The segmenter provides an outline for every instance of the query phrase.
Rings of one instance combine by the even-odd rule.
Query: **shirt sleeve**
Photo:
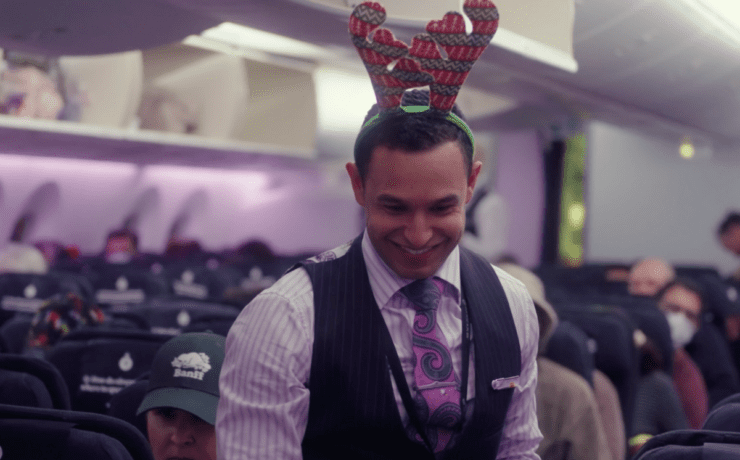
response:
[[[504,460],[537,460],[541,458],[535,453],[543,437],[538,424],[536,406],[537,364],[536,359],[538,350],[539,326],[533,302],[523,284],[497,267],[496,272],[503,286],[511,309],[520,343],[521,355],[521,363],[520,384],[515,390],[509,407],[499,448],[497,459]]]
[[[312,308],[312,292],[309,279],[304,270],[295,270],[281,279],[270,290],[264,291],[245,307],[228,333],[219,385],[220,395],[216,423],[218,460],[280,459],[287,460],[302,458],[301,444],[307,425],[309,398],[307,383],[311,366],[313,315],[308,313]]]

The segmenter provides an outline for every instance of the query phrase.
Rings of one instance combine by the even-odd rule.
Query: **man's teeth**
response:
[[[406,251],[414,255],[417,255],[422,254],[428,251],[430,249],[428,248],[427,248],[419,250],[415,250],[408,248],[404,248]]]

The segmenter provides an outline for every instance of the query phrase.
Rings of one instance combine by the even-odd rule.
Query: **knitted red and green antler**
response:
[[[433,83],[433,76],[422,71],[420,65],[417,61],[407,58],[408,48],[404,41],[396,40],[390,30],[383,28],[378,29],[372,36],[372,41],[368,41],[369,34],[383,23],[386,17],[385,9],[377,2],[364,2],[355,8],[350,19],[349,27],[353,43],[356,47],[371,79],[379,107],[381,111],[392,109],[400,105],[402,95],[406,89],[414,87],[422,87]],[[396,64],[390,70],[388,65],[397,60]]]
[[[461,87],[472,67],[490,42],[498,27],[498,12],[491,0],[466,0],[462,9],[472,22],[473,30],[470,35],[466,34],[464,17],[459,12],[449,12],[440,20],[430,21],[426,28],[427,33],[419,34],[413,38],[410,51],[404,42],[395,39],[390,31],[383,29],[376,31],[371,42],[367,40],[368,35],[385,21],[385,11],[379,3],[365,2],[356,7],[350,19],[350,30],[353,41],[370,75],[381,111],[399,107],[402,94],[408,88],[430,85],[430,108],[446,113],[450,111]],[[438,45],[447,53],[447,58],[442,57]],[[398,59],[392,70],[388,69],[389,64]]]

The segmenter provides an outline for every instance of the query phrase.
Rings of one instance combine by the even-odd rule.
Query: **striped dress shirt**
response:
[[[258,296],[242,311],[229,332],[226,342],[226,353],[220,376],[220,397],[216,421],[218,460],[269,459],[302,459],[301,445],[308,421],[309,384],[314,328],[313,292],[310,280],[304,269],[298,269],[287,274]],[[494,267],[506,294],[512,313],[521,349],[521,375],[509,408],[497,459],[539,459],[535,452],[542,437],[537,422],[535,392],[537,375],[536,360],[539,331],[533,303],[523,284],[503,271]],[[413,387],[414,358],[411,340],[415,311],[410,302],[398,290],[413,280],[399,278],[379,257],[365,232],[362,243],[362,249],[373,294],[395,345],[409,388]],[[434,276],[445,282],[437,314],[438,325],[450,348],[455,372],[461,376],[462,364],[462,333],[459,249],[456,247]],[[467,399],[475,398],[474,340],[471,349]],[[399,412],[404,426],[410,423],[395,382],[391,379]],[[318,257],[340,257],[350,248],[348,243]]]

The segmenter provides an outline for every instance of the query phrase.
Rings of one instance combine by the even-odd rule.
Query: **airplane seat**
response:
[[[626,295],[624,296],[610,296],[604,299],[604,304],[613,305],[623,309],[634,323],[637,330],[641,331],[646,337],[650,339],[657,348],[663,361],[662,368],[666,373],[671,374],[673,366],[673,355],[674,351],[668,322],[665,316],[657,307],[657,303],[652,299]]]
[[[211,302],[205,302],[192,299],[182,299],[172,298],[170,299],[153,299],[142,304],[129,306],[123,313],[117,313],[139,318],[147,324],[149,332],[171,336],[181,334],[187,328],[196,324],[212,321],[232,324],[241,310],[230,305]]]
[[[542,265],[535,270],[544,282],[548,298],[552,301],[581,300],[587,300],[595,296],[618,294],[626,294],[626,282],[623,276],[618,276],[627,269],[622,264],[603,263],[593,263],[582,265],[578,267],[566,267],[555,265]]]
[[[149,270],[130,264],[104,264],[96,271],[88,274],[95,291],[95,301],[98,305],[113,308],[124,305],[139,304],[149,299],[170,296],[170,290],[167,284],[165,277],[160,274],[156,274]]]
[[[740,458],[740,433],[706,430],[692,430],[674,430],[651,437],[634,456],[632,460],[736,460]]]
[[[68,388],[61,374],[57,368],[50,363],[42,359],[26,356],[7,354],[0,354],[0,374],[7,372],[11,372],[31,377],[30,381],[37,381],[42,385],[43,391],[49,398],[49,408],[68,410],[72,407]],[[12,400],[17,394],[12,392],[0,391],[0,396],[3,400],[2,404],[18,404]],[[38,385],[32,382],[31,385]],[[34,390],[38,392],[41,390]]]
[[[722,330],[724,330],[724,321],[727,316],[734,315],[740,315],[740,296],[737,288],[723,279],[716,269],[712,267],[694,266],[680,266],[676,268],[677,276],[685,276],[695,281],[701,288],[703,292],[702,299],[704,306],[704,317],[705,321],[713,323]]]
[[[639,377],[639,361],[637,349],[633,340],[635,325],[625,312],[618,308],[587,304],[580,305],[573,304],[569,306],[560,305],[555,307],[560,318],[574,323],[586,333],[596,346],[595,355],[595,367],[607,375],[617,389],[619,396],[626,432],[631,432],[635,398]]]
[[[575,324],[566,320],[561,320],[554,330],[546,346],[543,355],[557,363],[564,366],[580,375],[593,387],[593,374],[595,367],[594,345],[590,342],[592,341],[584,331]]]
[[[56,295],[71,293],[75,294],[82,298],[86,298],[85,288],[72,277],[60,276],[52,273],[46,274],[12,273],[2,273],[0,277],[0,325],[11,318],[18,312],[33,314],[50,298]]]
[[[150,372],[146,372],[139,377],[135,382],[113,395],[107,405],[107,415],[111,416],[129,423],[134,426],[146,437],[148,438],[146,418],[146,412],[138,415],[136,413],[146,393],[149,382],[148,377]]]
[[[714,323],[704,322],[698,330],[691,341],[684,348],[700,369],[705,380],[709,396],[709,408],[713,407],[725,398],[740,391],[740,377],[733,358],[731,349],[725,335]]]
[[[198,262],[172,264],[164,269],[164,274],[174,297],[204,301],[218,302],[223,299],[228,289],[239,285],[240,280],[239,273],[233,268],[220,265],[212,268]]]
[[[734,403],[740,403],[740,393],[735,393],[723,399],[716,404],[715,404],[714,408],[717,408],[725,404]]]
[[[0,350],[5,353],[20,354],[25,350],[28,340],[28,336],[33,316],[29,314],[18,312],[12,317],[0,326]]]
[[[10,404],[24,406],[70,410],[70,405],[69,391],[60,372],[50,363],[38,358],[0,353],[0,404]]]
[[[701,429],[719,431],[729,431],[737,433],[740,433],[740,403],[736,402],[731,402],[716,406],[708,415]]]
[[[212,317],[204,316],[192,322],[182,330],[183,333],[190,332],[211,332],[226,337],[236,318],[230,318]]]
[[[49,392],[42,381],[37,377],[33,375],[21,372],[10,370],[0,368],[0,404],[9,404],[21,406],[44,408],[52,408],[53,406]]]
[[[89,327],[74,331],[65,336],[46,353],[46,359],[60,371],[70,391],[71,409],[102,414],[106,413],[106,404],[112,396],[135,381],[140,375],[149,370],[155,353],[169,336],[134,330],[98,328]]]
[[[135,427],[121,420],[105,415],[54,409],[47,409],[5,405],[0,405],[0,450],[4,458],[12,459],[61,460],[154,460],[148,441]]]

